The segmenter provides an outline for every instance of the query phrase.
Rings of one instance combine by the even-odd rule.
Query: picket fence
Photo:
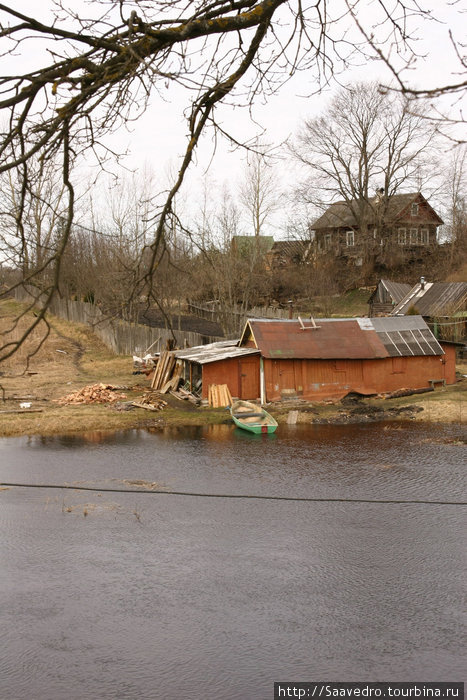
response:
[[[53,298],[49,308],[51,313],[67,321],[86,324],[91,327],[96,335],[116,354],[143,356],[149,348],[151,354],[160,352],[166,349],[168,341],[175,341],[177,348],[192,347],[218,341],[224,338],[177,330],[171,331],[165,328],[150,327],[145,325],[129,323],[106,316],[97,306],[86,302],[76,301],[63,298]],[[35,291],[24,288],[16,288],[15,293],[16,300],[34,304],[39,307],[43,304],[43,300]]]

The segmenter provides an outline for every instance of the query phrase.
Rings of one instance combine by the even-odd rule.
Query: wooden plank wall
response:
[[[50,307],[50,312],[59,317],[69,321],[88,325],[114,353],[125,355],[143,355],[152,344],[151,353],[157,353],[166,350],[168,340],[173,340],[173,334],[166,328],[155,328],[138,324],[133,324],[106,317],[97,306],[89,303],[65,299],[54,298]],[[201,345],[225,339],[220,337],[202,335],[198,333],[174,330],[177,346],[181,348]],[[34,297],[24,289],[19,288],[14,291],[16,300],[30,303],[34,302]],[[40,297],[36,302],[39,307],[41,302]]]

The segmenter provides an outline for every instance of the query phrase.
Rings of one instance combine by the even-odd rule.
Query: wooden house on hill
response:
[[[331,205],[309,228],[314,232],[315,248],[316,254],[329,252],[349,258],[354,258],[356,264],[360,263],[363,255],[370,251],[378,258],[391,247],[407,258],[423,256],[423,252],[435,248],[437,244],[437,228],[444,222],[420,192],[417,193],[397,194],[387,198],[380,194],[366,200],[339,201]]]
[[[209,384],[228,384],[231,395],[244,399],[261,399],[262,403],[298,397],[307,400],[339,399],[352,392],[368,395],[408,388],[415,389],[428,388],[436,383],[449,384],[455,383],[455,347],[447,345],[442,347],[420,316],[365,319],[320,319],[316,321],[286,320],[248,320],[239,343],[229,349],[225,345],[220,354],[214,351],[209,360],[197,359],[192,353],[203,348],[177,351],[177,357],[189,363],[198,363],[202,378],[202,396],[207,399]]]

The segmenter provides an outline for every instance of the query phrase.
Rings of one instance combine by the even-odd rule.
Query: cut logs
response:
[[[107,403],[112,403],[126,398],[126,395],[117,391],[123,387],[100,383],[93,385],[88,385],[77,391],[71,393],[55,401],[60,405],[92,404]]]
[[[214,408],[227,407],[232,404],[232,398],[227,384],[221,385],[211,384],[213,385],[209,385],[208,394],[208,402],[210,406]]]

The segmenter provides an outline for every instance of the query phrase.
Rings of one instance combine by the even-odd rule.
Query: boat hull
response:
[[[276,420],[266,411],[262,407],[252,403],[243,401],[236,401],[230,408],[232,419],[236,426],[242,429],[255,434],[269,434],[274,433],[278,425]]]

